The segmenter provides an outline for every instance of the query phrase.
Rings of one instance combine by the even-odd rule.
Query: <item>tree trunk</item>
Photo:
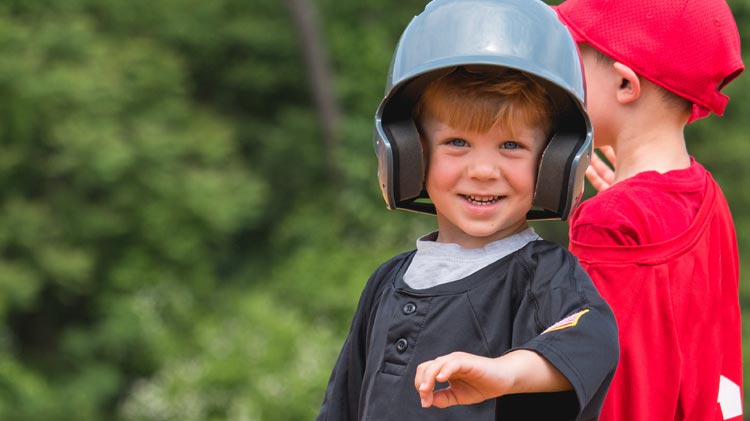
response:
[[[284,0],[299,36],[304,57],[309,82],[321,126],[323,139],[323,157],[326,169],[331,180],[336,180],[338,172],[335,157],[338,146],[339,126],[341,116],[333,88],[334,75],[331,69],[327,50],[323,40],[320,24],[315,6],[311,0]]]

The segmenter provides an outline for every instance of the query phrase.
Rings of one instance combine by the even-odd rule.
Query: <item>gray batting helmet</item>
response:
[[[435,214],[434,204],[420,199],[428,198],[423,186],[425,174],[422,149],[415,123],[412,119],[412,110],[425,87],[433,80],[452,71],[459,66],[486,65],[515,69],[533,77],[547,89],[555,109],[552,137],[541,158],[533,202],[534,208],[527,215],[528,219],[567,219],[582,198],[585,170],[589,163],[592,146],[592,128],[584,107],[585,93],[581,64],[576,44],[551,8],[539,0],[435,0],[427,4],[424,11],[413,19],[403,33],[394,53],[386,84],[386,93],[376,112],[374,144],[379,163],[378,174],[381,191],[389,209],[402,209]]]

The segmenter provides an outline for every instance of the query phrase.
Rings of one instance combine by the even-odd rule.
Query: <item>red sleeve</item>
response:
[[[637,211],[632,209],[631,200],[626,200],[620,192],[609,191],[600,195],[583,203],[571,220],[570,239],[580,243],[601,246],[619,246],[636,245],[641,242],[640,230],[632,217]]]
[[[580,225],[576,226],[574,231],[571,230],[571,237],[577,241],[586,244],[609,245],[638,245],[638,236],[631,230],[626,227],[614,228],[591,223],[591,224]]]

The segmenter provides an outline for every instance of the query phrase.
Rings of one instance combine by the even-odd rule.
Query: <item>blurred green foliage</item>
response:
[[[371,144],[373,112],[382,95],[390,57],[402,29],[424,7],[424,0],[315,1],[334,75],[335,96],[344,115],[337,144],[326,145],[311,97],[300,40],[284,3],[276,0],[162,0],[4,0],[0,10],[0,232],[0,420],[297,420],[313,418],[363,284],[376,266],[394,254],[413,247],[416,237],[434,227],[431,217],[386,211],[375,182],[376,164]],[[750,82],[746,72],[726,90],[733,98],[724,118],[706,119],[689,127],[689,149],[720,180],[735,215],[742,258],[743,306],[747,304],[748,242],[750,235],[750,144],[747,140]],[[747,58],[750,5],[744,0],[729,1],[737,17]],[[534,225],[544,236],[565,243],[566,224],[549,222]],[[324,157],[329,153],[335,157],[335,179]]]

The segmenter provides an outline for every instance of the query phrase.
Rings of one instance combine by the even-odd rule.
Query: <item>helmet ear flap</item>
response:
[[[425,173],[424,156],[419,133],[413,120],[411,118],[389,123],[387,126],[394,151],[394,168],[398,173],[396,178],[398,181],[396,196],[398,202],[419,198],[422,192]]]
[[[412,116],[412,110],[426,86],[432,81],[454,70],[454,66],[434,70],[417,76],[410,80],[385,99],[376,115],[376,127],[375,150],[379,163],[379,171],[380,187],[389,210],[403,209],[430,214],[436,214],[435,206],[430,202],[418,202],[417,199],[428,198],[424,185],[426,170],[426,163],[419,132]]]
[[[541,157],[537,178],[533,206],[547,210],[545,211],[531,210],[526,219],[556,219],[567,220],[572,210],[576,208],[582,197],[584,184],[585,171],[589,164],[591,151],[591,137],[581,138],[579,133],[561,132],[553,135]]]
[[[383,136],[376,136],[375,145],[379,163],[378,173],[382,193],[389,209],[401,208],[435,214],[434,207],[432,204],[414,202],[419,198],[426,197],[424,190],[425,165],[424,156],[419,133],[415,124],[410,117],[382,124]]]

